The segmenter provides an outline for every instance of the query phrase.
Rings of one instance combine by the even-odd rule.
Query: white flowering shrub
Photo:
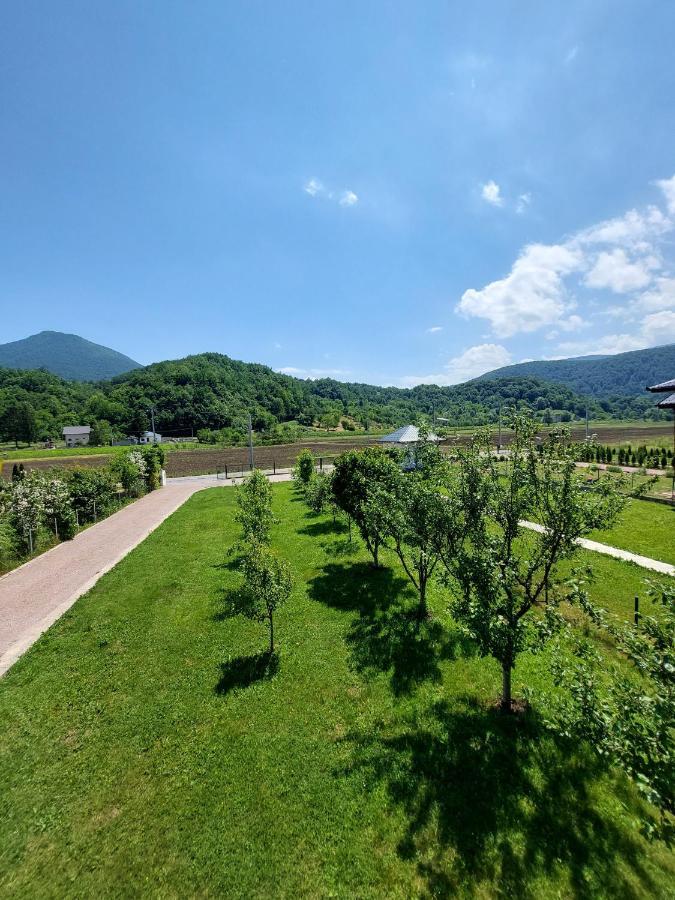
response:
[[[38,472],[29,472],[25,477],[13,482],[10,512],[11,521],[19,537],[26,547],[30,544],[32,534],[33,542],[45,515],[44,494],[44,476]]]
[[[138,476],[144,479],[147,475],[147,463],[141,450],[132,450],[128,452],[128,458],[130,463],[135,466],[138,472]]]

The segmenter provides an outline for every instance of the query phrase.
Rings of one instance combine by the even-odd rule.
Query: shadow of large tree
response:
[[[394,728],[353,733],[345,738],[354,749],[347,773],[356,774],[373,790],[383,783],[392,802],[405,811],[406,832],[397,850],[402,858],[414,860],[430,894],[437,896],[471,895],[527,898],[540,896],[541,878],[560,882],[560,895],[578,897],[638,897],[654,888],[642,862],[644,848],[636,833],[629,833],[625,821],[616,821],[599,807],[598,784],[606,774],[598,757],[590,751],[556,739],[539,724],[531,711],[524,719],[509,718],[480,706],[475,700],[462,698],[452,707],[446,700],[437,703]],[[611,787],[628,808],[635,802],[621,781]]]
[[[375,569],[367,563],[330,563],[309,584],[309,597],[334,608],[357,613],[346,635],[346,641],[354,668],[361,673],[391,672],[391,689],[398,695],[410,692],[423,680],[441,681],[440,661],[455,657],[459,649],[466,650],[455,633],[450,632],[436,619],[420,621],[417,615],[417,596],[407,580],[388,568]]]

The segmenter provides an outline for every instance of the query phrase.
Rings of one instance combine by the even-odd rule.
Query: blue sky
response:
[[[70,331],[121,350],[143,363],[211,350],[297,374],[405,385],[424,381],[455,383],[510,361],[632,349],[675,340],[675,59],[675,4],[645,0],[459,3],[335,2],[123,2],[22,2],[3,6],[0,23],[0,343],[46,329]]]

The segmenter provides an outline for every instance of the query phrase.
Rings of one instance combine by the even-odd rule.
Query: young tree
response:
[[[558,564],[578,551],[577,539],[595,529],[609,527],[625,502],[609,479],[587,486],[575,467],[573,450],[565,432],[550,434],[537,454],[536,449],[536,424],[520,414],[512,420],[513,435],[506,475],[498,470],[498,460],[490,453],[489,435],[480,435],[466,451],[460,451],[457,478],[449,483],[449,501],[456,513],[452,518],[453,533],[447,543],[454,551],[443,558],[458,586],[452,605],[454,615],[475,639],[482,654],[495,657],[502,669],[501,707],[505,712],[512,709],[511,676],[520,652],[538,647],[561,627],[562,620],[557,608],[564,598],[573,603],[579,599],[573,586],[566,590],[558,574]],[[536,531],[523,527],[525,521],[536,523]],[[536,608],[542,615],[530,615]]]
[[[354,450],[346,452],[336,459],[331,481],[332,489],[337,506],[354,521],[373,559],[374,566],[379,567],[379,550],[389,532],[389,507],[388,496],[395,487],[400,476],[400,467],[389,453],[379,448],[369,447],[359,451]]]
[[[315,459],[312,451],[306,448],[302,450],[296,459],[296,462],[292,472],[293,479],[297,481],[300,486],[304,488],[310,483],[315,473]]]
[[[408,474],[401,474],[394,490],[383,498],[386,505],[385,531],[392,540],[394,549],[409,579],[419,594],[419,616],[424,619],[428,614],[426,596],[428,583],[442,558],[446,555],[443,543],[455,535],[455,531],[450,520],[454,509],[433,480],[423,477],[420,473],[415,472]]]
[[[252,620],[267,623],[269,630],[269,654],[275,653],[274,634],[274,613],[290,596],[293,585],[291,574],[287,563],[279,558],[267,547],[258,542],[254,542],[247,547],[239,563],[239,568],[243,578],[243,587],[232,598],[232,612],[243,615]]]
[[[237,490],[236,497],[238,508],[235,518],[242,529],[242,536],[239,546],[247,544],[269,544],[271,527],[276,521],[272,511],[272,491],[271,486],[264,474],[259,469],[254,469],[251,474]]]
[[[305,491],[305,500],[311,511],[317,514],[322,513],[327,506],[333,503],[333,496],[331,486],[331,480],[332,476],[324,472],[320,472],[315,474],[306,486]]]

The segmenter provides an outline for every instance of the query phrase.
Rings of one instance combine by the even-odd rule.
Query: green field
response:
[[[611,529],[589,535],[592,539],[675,565],[675,507],[642,500],[632,500],[621,514],[618,521]]]
[[[278,615],[279,667],[261,654],[267,639],[260,625],[222,617],[223,590],[237,582],[226,552],[237,536],[232,519],[235,491],[212,489],[195,496],[84,597],[0,680],[0,893],[5,897],[160,895],[258,897],[406,897],[427,895],[541,897],[670,897],[675,865],[663,845],[646,843],[637,832],[635,791],[622,777],[606,772],[590,751],[555,740],[543,730],[535,710],[523,721],[505,720],[491,709],[499,678],[496,664],[475,658],[448,616],[446,597],[435,587],[429,600],[436,616],[420,627],[407,613],[416,602],[392,557],[377,574],[367,565],[365,555],[330,518],[310,516],[287,484],[275,487],[275,542],[292,565],[298,583],[291,601]],[[642,573],[625,563],[594,557],[600,575],[595,597],[628,616]],[[549,687],[545,656],[524,657],[513,686]]]

